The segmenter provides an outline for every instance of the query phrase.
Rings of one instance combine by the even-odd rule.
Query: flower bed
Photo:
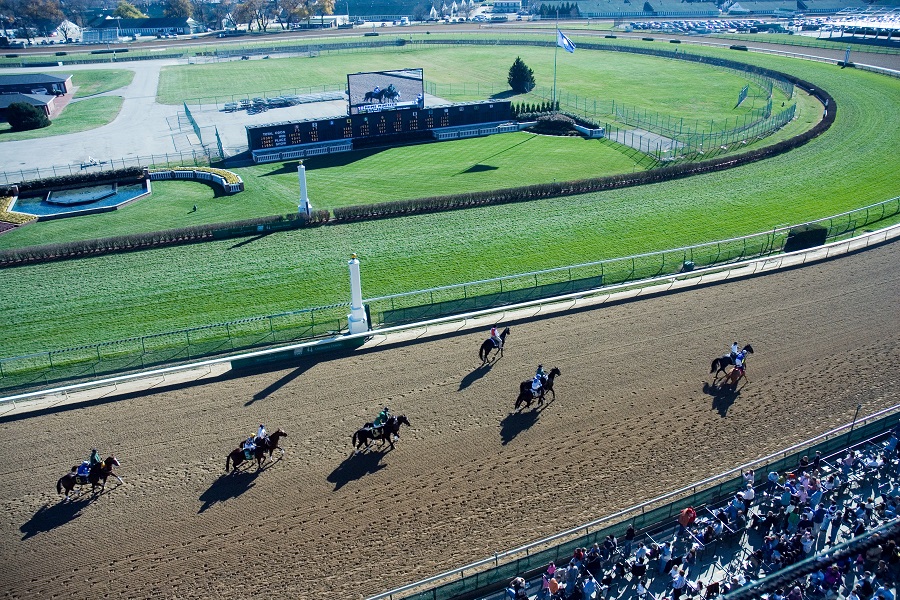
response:
[[[150,180],[173,179],[190,179],[211,181],[221,186],[225,192],[232,194],[240,192],[244,190],[244,185],[242,179],[236,174],[227,170],[208,167],[176,167],[172,169],[156,170],[150,172]]]
[[[0,222],[9,223],[15,225],[19,225],[31,222],[36,220],[36,216],[22,213],[10,212],[9,209],[17,198],[11,196],[0,196]]]

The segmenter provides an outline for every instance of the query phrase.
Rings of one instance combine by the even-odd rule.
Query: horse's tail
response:
[[[490,351],[486,349],[486,344],[483,343],[479,350],[479,357],[482,361],[486,360],[486,355]]]
[[[229,453],[226,458],[226,462],[225,471],[228,472],[229,470],[229,465],[231,458],[231,453]]]
[[[62,494],[62,478],[60,478],[57,483],[57,487],[56,485],[58,495],[59,494]]]
[[[358,430],[356,433],[355,431],[352,437],[352,444],[354,447],[357,446],[357,441],[359,433]]]
[[[718,358],[717,358],[712,361],[710,372],[711,374],[716,372],[718,370],[717,367],[719,364],[720,359]]]

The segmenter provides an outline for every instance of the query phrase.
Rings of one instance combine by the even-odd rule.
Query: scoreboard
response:
[[[246,126],[249,151],[283,148],[323,142],[371,138],[390,135],[395,140],[398,134],[420,132],[438,128],[480,124],[510,120],[512,115],[509,101],[484,101],[470,103],[435,106],[426,108],[408,107],[371,113],[364,113],[334,117],[258,125]]]

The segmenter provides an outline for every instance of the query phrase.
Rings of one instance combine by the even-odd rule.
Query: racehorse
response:
[[[482,361],[482,366],[487,363],[491,351],[498,348],[493,338],[488,338],[481,346],[479,352],[479,357]],[[503,357],[503,349],[505,345],[505,340],[510,332],[510,328],[506,327],[500,334],[501,344],[499,347],[499,357]]]
[[[268,451],[268,458],[270,458],[275,450],[280,450],[282,458],[284,455],[284,449],[279,447],[279,441],[281,437],[286,437],[287,433],[279,429],[267,437],[269,438],[258,443],[253,451],[253,456],[257,461],[259,470],[266,459],[266,454]],[[226,457],[226,473],[229,469],[229,462],[232,466],[232,472],[236,471],[239,464],[247,460],[243,448],[239,446]]]
[[[539,391],[535,392],[532,388],[532,380],[523,381],[520,385],[520,393],[515,404],[515,409],[518,410],[523,403],[526,408],[531,405],[532,401],[537,397],[539,406],[543,404],[546,392],[550,392],[555,400],[555,392],[553,389],[555,377],[561,375],[560,368],[553,367],[544,381]]]
[[[406,415],[402,415],[389,417],[382,427],[379,432],[374,429],[371,423],[367,423],[353,434],[352,439],[352,443],[356,450],[356,454],[360,453],[364,445],[367,450],[373,441],[380,440],[382,447],[386,440],[390,445],[390,449],[394,450],[393,436],[400,437],[399,432],[401,424],[412,426]]]
[[[718,379],[719,373],[723,373],[728,377],[728,373],[725,367],[734,365],[734,361],[730,354],[727,354],[719,358],[713,359],[711,366],[710,373],[715,373],[714,380]],[[754,350],[750,344],[748,344],[741,350],[746,354],[753,354]]]
[[[101,493],[105,488],[105,484],[108,478],[112,476],[116,478],[121,485],[124,481],[113,470],[113,466],[121,466],[118,460],[113,456],[109,456],[103,461],[92,466],[86,480],[77,476],[77,466],[73,466],[70,472],[61,477],[57,483],[57,493],[62,494],[65,489],[65,500],[69,500],[72,491],[76,485],[83,486],[90,482],[92,488],[91,490],[94,494],[98,485],[101,489]],[[80,486],[79,494],[82,490]]]
[[[382,102],[384,95],[384,90],[380,90],[379,92],[369,91],[365,93],[364,98],[364,102],[369,102],[377,100],[377,101]]]
[[[386,90],[382,90],[382,101],[392,102],[396,103],[400,99],[401,95],[400,91],[394,89],[391,84]]]
[[[743,366],[739,368],[735,366],[728,372],[723,380],[722,385],[732,385],[736,386],[740,379],[746,379],[749,384],[750,380],[746,375],[746,362],[744,362]]]

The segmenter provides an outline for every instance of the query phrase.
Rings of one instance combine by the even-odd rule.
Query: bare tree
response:
[[[64,20],[57,28],[57,29],[64,37],[67,43],[72,41],[80,32],[80,28],[73,22],[68,20]]]

